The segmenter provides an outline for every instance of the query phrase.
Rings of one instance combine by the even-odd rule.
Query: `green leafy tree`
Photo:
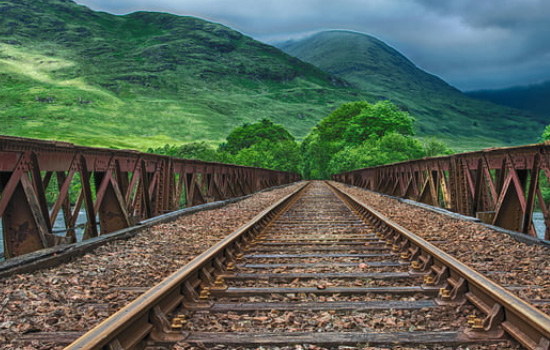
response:
[[[310,178],[329,178],[332,174],[367,167],[419,158],[429,155],[449,154],[450,150],[441,142],[434,139],[429,139],[423,143],[412,137],[414,119],[406,112],[401,110],[395,105],[389,101],[381,101],[374,104],[362,101],[342,105],[319,123],[304,140],[301,147],[304,156],[303,169],[304,176]]]
[[[372,105],[365,101],[358,101],[344,104],[335,110],[327,117],[321,120],[317,128],[317,132],[321,135],[324,140],[330,142],[338,142],[342,141],[342,136],[346,131],[349,126],[350,121]]]
[[[408,136],[395,133],[390,133],[378,138],[374,136],[359,146],[355,147],[349,147],[337,153],[331,160],[328,167],[332,174],[368,167],[405,161],[424,157],[425,153],[422,143],[418,140]]]
[[[226,143],[220,144],[217,150],[205,142],[193,142],[177,146],[167,145],[154,149],[149,149],[147,152],[187,159],[227,163],[278,170],[296,172],[301,172],[302,155],[299,146],[295,141],[293,136],[282,126],[274,124],[267,118],[253,124],[246,124],[236,128],[228,135]]]
[[[424,152],[426,157],[433,157],[437,156],[450,155],[456,153],[449,148],[443,141],[437,140],[434,136],[423,140],[423,144]]]
[[[226,152],[236,164],[278,170],[296,172],[300,172],[302,160],[300,149],[294,138],[283,126],[275,124],[270,119],[263,119],[255,124],[245,124],[233,130],[226,138],[227,142],[219,146],[219,152]]]
[[[330,143],[322,139],[318,131],[315,128],[303,141],[301,145],[301,154],[303,155],[302,168],[302,173],[305,178],[312,179],[321,179],[328,178],[327,169],[320,165],[324,164],[328,164],[331,158],[331,152],[329,151]]]
[[[388,133],[398,133],[404,135],[414,135],[412,127],[414,120],[407,112],[401,110],[395,105],[389,101],[381,101],[373,105],[369,105],[362,109],[360,113],[351,119],[345,131],[344,138],[347,145],[359,145],[372,136],[381,137]]]
[[[295,172],[299,173],[301,169],[302,156],[298,144],[293,141],[274,142],[267,140],[241,150],[233,158],[236,164],[259,167],[276,170]]]
[[[265,118],[260,121],[252,124],[244,124],[241,126],[234,129],[226,138],[227,142],[221,145],[220,149],[228,152],[232,154],[236,154],[240,151],[267,140],[275,143],[283,141],[295,141],[294,137],[281,125],[275,124],[270,120]]]
[[[550,125],[548,125],[544,130],[542,136],[541,135],[542,141],[546,141],[550,140]]]
[[[221,152],[217,152],[216,149],[205,142],[191,142],[179,146],[173,145],[166,145],[162,147],[154,149],[151,148],[146,152],[151,153],[166,155],[178,158],[189,159],[194,159],[204,161],[219,162],[225,159]]]

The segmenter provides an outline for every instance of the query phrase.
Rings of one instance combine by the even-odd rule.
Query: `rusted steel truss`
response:
[[[486,149],[482,151],[459,154],[445,157],[437,157],[357,170],[332,176],[334,180],[348,184],[358,186],[382,193],[413,200],[440,207],[469,216],[476,216],[486,223],[536,236],[532,218],[535,210],[542,211],[546,226],[545,239],[550,239],[550,208],[548,199],[542,194],[550,192],[550,144],[538,144],[511,148]]]
[[[264,169],[180,159],[131,151],[81,147],[68,143],[0,136],[0,216],[2,223],[5,258],[10,258],[63,243],[77,242],[76,230],[78,214],[85,210],[86,216],[82,239],[87,239],[128,227],[141,220],[176,210],[186,206],[193,206],[217,200],[245,195],[266,188],[298,181],[301,177],[295,174]],[[66,227],[60,232],[54,232],[53,225],[60,214]]]

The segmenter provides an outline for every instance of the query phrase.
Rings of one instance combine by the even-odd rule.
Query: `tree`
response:
[[[324,119],[320,121],[317,127],[312,130],[304,140],[301,147],[304,156],[303,169],[304,176],[310,178],[328,178],[333,174],[360,168],[420,158],[428,155],[433,156],[443,153],[447,155],[450,151],[443,143],[434,139],[430,139],[423,145],[419,140],[412,138],[414,118],[389,101],[381,101],[373,104],[363,101],[344,104]]]
[[[275,124],[266,118],[254,124],[245,124],[232,130],[227,138],[227,142],[219,145],[218,150],[216,150],[205,142],[194,142],[176,146],[167,145],[156,149],[148,149],[149,153],[161,154],[180,158],[227,163],[285,171],[296,172],[301,172],[302,155],[300,149],[293,136],[283,127]]]
[[[424,147],[420,141],[409,136],[403,135],[396,133],[389,133],[379,138],[375,136],[372,137],[359,146],[346,148],[335,155],[331,160],[328,166],[330,173],[334,174],[357,169],[399,162],[425,157]]]
[[[294,138],[283,126],[275,124],[270,120],[264,118],[258,122],[251,124],[244,124],[241,126],[234,129],[226,138],[226,142],[220,146],[220,149],[225,150],[232,154],[236,154],[240,151],[267,140],[275,143],[283,141],[294,141]]]
[[[344,138],[347,145],[359,145],[368,139],[373,135],[377,137],[381,137],[388,133],[398,133],[404,135],[414,135],[412,127],[414,120],[407,112],[399,110],[398,107],[389,101],[380,101],[373,105],[369,105],[363,108],[360,113],[353,117],[350,121],[345,131]]]
[[[544,130],[542,136],[541,135],[542,141],[546,141],[550,140],[550,125],[548,125]]]
[[[323,179],[328,178],[327,167],[325,166],[331,159],[333,153],[329,150],[331,146],[329,142],[322,140],[318,130],[313,129],[302,142],[300,149],[303,156],[302,167],[302,173],[305,178],[312,179]]]
[[[274,142],[267,140],[265,140],[248,148],[240,150],[234,157],[235,164],[265,168],[269,169],[287,171],[300,173],[301,167],[302,157],[297,143],[293,141],[286,141]]]
[[[447,146],[443,141],[437,140],[434,136],[423,140],[423,145],[425,157],[431,157],[454,154],[455,152],[449,148]]]
[[[150,149],[146,152],[152,153],[166,155],[178,158],[189,159],[195,159],[203,161],[207,161],[216,162],[222,161],[222,154],[218,152],[210,145],[203,141],[204,142],[193,142],[184,144],[177,146],[176,145],[172,146],[167,144],[163,147],[155,149]]]

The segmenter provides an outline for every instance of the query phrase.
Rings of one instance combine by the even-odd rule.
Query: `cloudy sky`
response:
[[[463,90],[504,87],[530,84],[550,80],[550,0],[304,0],[75,0],[93,9],[118,14],[125,14],[136,11],[160,11],[183,15],[191,15],[222,23],[264,42],[272,43],[328,29],[346,29],[367,33],[384,41],[400,51],[420,67],[441,77],[453,85]]]

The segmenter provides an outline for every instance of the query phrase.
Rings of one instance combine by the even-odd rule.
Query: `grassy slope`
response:
[[[548,81],[543,83],[534,85],[515,87],[505,89],[472,91],[466,92],[468,96],[519,109],[528,111],[539,117],[540,120],[546,123],[550,123],[550,81]]]
[[[219,143],[234,126],[266,117],[283,124],[296,136],[302,137],[321,119],[343,102],[375,98],[368,93],[344,86],[343,82],[314,67],[269,46],[256,41],[226,27],[194,18],[157,13],[137,13],[121,16],[95,12],[66,0],[12,0],[0,2],[0,134],[63,140],[86,145],[144,149],[148,147],[199,140]]]
[[[420,70],[411,62],[397,51],[378,40],[365,34],[343,31],[327,31],[299,41],[284,43],[278,46],[286,52],[350,82],[357,87],[374,94],[381,99],[390,99],[408,111],[418,120],[417,131],[420,136],[433,135],[444,140],[456,149],[463,150],[494,146],[503,146],[536,142],[545,125],[524,112],[469,98],[437,77]]]

